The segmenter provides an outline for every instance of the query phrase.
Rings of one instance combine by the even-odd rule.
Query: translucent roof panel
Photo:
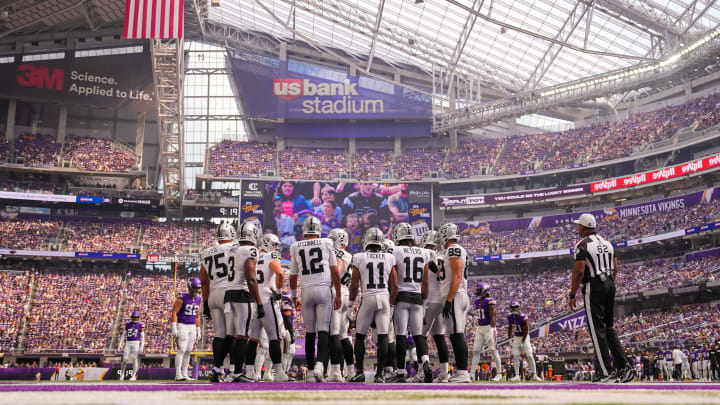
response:
[[[293,31],[309,38],[311,42],[339,49],[355,55],[373,55],[391,63],[404,63],[416,66],[429,72],[434,69],[455,70],[460,74],[483,79],[513,92],[544,87],[635,64],[652,55],[651,33],[666,35],[667,43],[686,42],[689,36],[696,36],[716,27],[720,22],[720,6],[712,0],[595,0],[592,12],[587,8],[590,3],[570,0],[428,0],[420,4],[409,0],[244,0],[222,2],[222,7],[210,7],[210,21],[235,26],[240,29],[264,32],[279,38],[293,38]],[[377,34],[375,28],[379,12],[381,17]],[[549,39],[553,39],[570,45],[553,44]],[[482,16],[474,18],[470,10],[475,10]]]

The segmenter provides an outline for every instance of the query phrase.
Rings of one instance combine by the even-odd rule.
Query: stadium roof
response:
[[[234,26],[242,30],[263,32],[284,40],[296,39],[350,53],[366,69],[376,57],[390,64],[410,64],[431,72],[438,69],[484,80],[511,92],[540,88],[632,65],[647,59],[656,59],[674,47],[720,25],[720,1],[710,0],[447,0],[244,0],[221,0],[221,7],[211,7],[208,18],[212,22]]]

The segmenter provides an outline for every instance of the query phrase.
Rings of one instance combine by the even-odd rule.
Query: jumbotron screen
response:
[[[431,185],[422,184],[348,183],[309,181],[250,181],[243,181],[239,209],[240,222],[253,222],[267,232],[276,233],[285,248],[297,240],[302,240],[301,225],[308,216],[315,216],[321,221],[323,236],[335,228],[342,228],[346,230],[350,238],[349,250],[356,252],[361,249],[360,243],[364,231],[371,227],[379,227],[389,238],[396,223],[408,222],[412,225],[418,240],[427,230],[432,228]]]

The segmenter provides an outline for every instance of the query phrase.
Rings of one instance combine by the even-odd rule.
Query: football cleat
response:
[[[405,375],[401,373],[398,373],[387,379],[385,380],[389,383],[406,383],[407,381]]]
[[[428,361],[423,364],[423,373],[424,377],[423,382],[427,383],[431,383],[433,382],[432,369]],[[420,375],[420,373],[417,374]]]
[[[502,375],[500,374],[498,374],[489,381],[498,382],[502,381]]]
[[[136,375],[134,375],[128,380],[131,381],[137,381],[137,379]]]
[[[235,377],[234,376],[233,382],[237,383],[242,382],[242,383],[251,382],[256,382],[256,380],[250,378],[243,374],[242,374]]]
[[[466,372],[458,372],[453,375],[449,380],[450,383],[471,383],[470,375]]]
[[[335,370],[331,370],[327,379],[327,382],[344,382],[344,380],[342,376],[342,374],[339,369]]]
[[[449,381],[449,375],[447,374],[443,375],[441,374],[433,380],[433,383],[448,383]]]
[[[521,381],[521,377],[518,375],[516,375],[509,380],[509,381],[513,382],[517,382]]]
[[[600,381],[602,383],[611,383],[609,384],[615,383],[619,381],[617,374],[618,373],[614,370],[607,376],[603,377]]]
[[[316,368],[313,372],[316,381],[314,382],[324,382],[324,374],[322,369],[318,369]]]
[[[180,376],[176,376],[175,381],[187,381],[186,377]]]
[[[223,374],[222,370],[214,368],[210,370],[209,375],[208,377],[210,382],[220,382],[223,378]]]
[[[620,382],[623,383],[627,383],[632,381],[635,377],[635,369],[632,367],[628,365],[621,372]]]
[[[290,379],[285,372],[276,372],[273,378],[273,382],[286,382],[290,381]]]
[[[359,371],[351,378],[350,378],[349,382],[357,383],[361,382],[365,382],[365,378],[364,371]]]
[[[383,375],[377,374],[374,378],[373,382],[375,383],[384,384],[386,381]]]
[[[425,379],[424,373],[422,373],[418,372],[410,381],[412,383],[423,383]],[[431,380],[432,382],[432,377]]]
[[[533,375],[532,380],[537,382],[541,382],[544,381],[542,378],[536,375]]]
[[[121,373],[120,378],[119,380],[122,381],[124,381],[124,373]]]
[[[266,382],[270,382],[274,381],[273,373],[272,370],[267,370],[263,376],[263,377],[262,381]]]

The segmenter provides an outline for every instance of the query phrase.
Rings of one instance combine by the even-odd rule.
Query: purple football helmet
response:
[[[135,321],[139,320],[140,316],[140,315],[139,311],[136,310],[132,312],[131,317],[133,321]]]
[[[519,313],[520,309],[520,304],[518,301],[514,300],[510,302],[510,309],[511,313]]]
[[[490,286],[489,283],[484,282],[480,282],[477,286],[476,291],[476,295],[482,298],[488,295],[489,295]]]
[[[189,292],[194,294],[196,293],[195,289],[201,289],[201,281],[197,278],[192,277],[188,282],[188,290]]]

